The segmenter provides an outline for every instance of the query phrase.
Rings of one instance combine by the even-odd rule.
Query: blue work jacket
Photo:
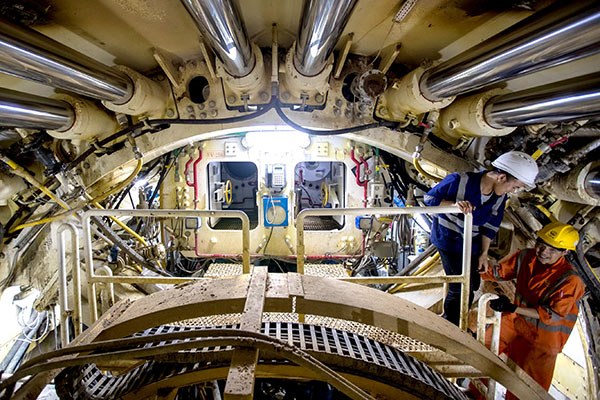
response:
[[[483,204],[480,185],[482,177],[485,171],[476,173],[454,173],[447,176],[424,196],[424,201],[427,206],[437,206],[444,200],[455,202],[460,201],[468,201],[475,207],[473,213],[473,242],[472,253],[476,257],[481,251],[481,234],[492,239],[496,236],[503,217],[507,195],[497,196],[494,192]],[[430,240],[438,249],[462,253],[463,239],[464,214],[440,214],[433,217]]]

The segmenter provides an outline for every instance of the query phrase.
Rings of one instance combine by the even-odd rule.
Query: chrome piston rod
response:
[[[226,71],[234,77],[243,77],[249,74],[255,66],[256,59],[251,47],[245,27],[240,17],[240,13],[235,2],[231,0],[181,0],[193,20],[205,39],[223,64]]]
[[[539,87],[527,90],[494,97],[485,105],[484,114],[486,122],[495,128],[512,127],[542,123],[578,120],[600,115],[600,73],[586,76]]]
[[[129,78],[123,74],[110,68],[31,29],[24,28],[0,21],[0,71],[7,74],[30,80],[96,99],[121,104],[126,103],[133,95],[133,84]]]
[[[69,129],[73,124],[75,120],[75,115],[74,111],[70,105],[61,101],[0,88],[0,125],[5,126],[30,129],[42,129],[62,131]]]
[[[437,101],[481,88],[497,82],[514,78],[598,53],[600,49],[600,3],[591,1],[569,2],[566,6],[544,10],[503,31],[473,48],[427,71],[420,82],[420,88],[424,96],[431,101]]]
[[[327,61],[339,39],[358,0],[331,1],[325,0],[306,0],[304,7],[294,58],[294,65],[301,74],[309,77],[318,75],[325,68]]]

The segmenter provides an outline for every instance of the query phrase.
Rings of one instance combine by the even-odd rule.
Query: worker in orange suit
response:
[[[578,302],[584,294],[585,287],[583,282],[569,262],[564,257],[568,251],[574,251],[580,236],[572,226],[556,222],[544,226],[539,232],[535,248],[521,250],[495,265],[488,267],[482,274],[482,278],[486,280],[503,281],[516,279],[516,290],[514,303],[504,295],[490,302],[490,306],[493,310],[502,312],[499,354],[504,353],[518,365],[546,390],[550,388],[557,355],[561,352],[576,322],[578,314]],[[489,345],[492,329],[488,329],[486,341]],[[506,399],[517,399],[512,393],[507,393]]]

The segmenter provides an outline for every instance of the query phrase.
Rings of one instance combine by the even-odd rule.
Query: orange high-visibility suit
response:
[[[548,390],[551,384],[557,355],[561,352],[575,324],[578,314],[578,302],[584,294],[585,288],[584,284],[571,265],[562,257],[553,265],[543,265],[536,260],[536,253],[534,249],[526,249],[512,255],[498,264],[490,267],[482,275],[482,279],[499,281],[516,279],[516,291],[514,303],[519,307],[534,308],[539,312],[540,320],[513,313],[503,313],[501,325],[499,354],[504,353],[518,365],[543,387]],[[489,344],[492,330],[489,330],[486,340]],[[514,395],[508,393],[506,399],[517,399]]]

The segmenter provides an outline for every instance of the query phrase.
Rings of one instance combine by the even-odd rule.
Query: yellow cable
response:
[[[425,274],[430,271],[439,259],[440,257],[439,253],[436,253],[428,259],[422,263],[422,265],[410,276],[420,276]],[[402,283],[396,285],[387,292],[393,294],[405,287],[410,283]]]
[[[137,176],[143,165],[143,160],[140,158],[133,172],[129,177],[106,192],[89,201],[87,204],[94,204],[123,189]],[[86,204],[80,206],[74,209],[69,209],[65,202],[66,208],[68,211],[57,215],[26,223],[14,227],[9,230],[9,234],[19,230],[58,220],[64,218],[64,217],[82,209]],[[0,155],[0,160],[5,161]]]
[[[536,160],[544,154],[544,151],[542,149],[538,148],[532,155],[532,157],[535,161]]]
[[[3,154],[0,153],[0,161],[2,161],[6,164],[11,168],[12,168],[15,174],[23,178],[35,187],[41,191],[63,208],[66,210],[70,210],[68,204],[56,197],[51,191],[23,168],[7,157]]]
[[[117,218],[113,216],[109,216],[110,219],[128,233],[145,246],[148,246],[148,244],[142,236],[141,236]],[[91,204],[98,208],[103,210],[104,208],[100,203],[96,202],[92,202]]]
[[[111,189],[104,193],[92,199],[89,203],[92,204],[96,202],[100,202],[113,194],[119,192],[132,182],[141,170],[143,165],[143,158],[139,158],[136,167],[130,176],[123,181],[116,185]]]
[[[536,209],[537,208],[547,217],[552,221],[550,222],[556,222],[557,220],[547,208],[542,205],[536,205]]]
[[[413,157],[413,165],[418,172],[426,178],[432,180],[436,182],[441,182],[442,178],[430,174],[424,170],[420,164],[418,159],[417,157]]]

